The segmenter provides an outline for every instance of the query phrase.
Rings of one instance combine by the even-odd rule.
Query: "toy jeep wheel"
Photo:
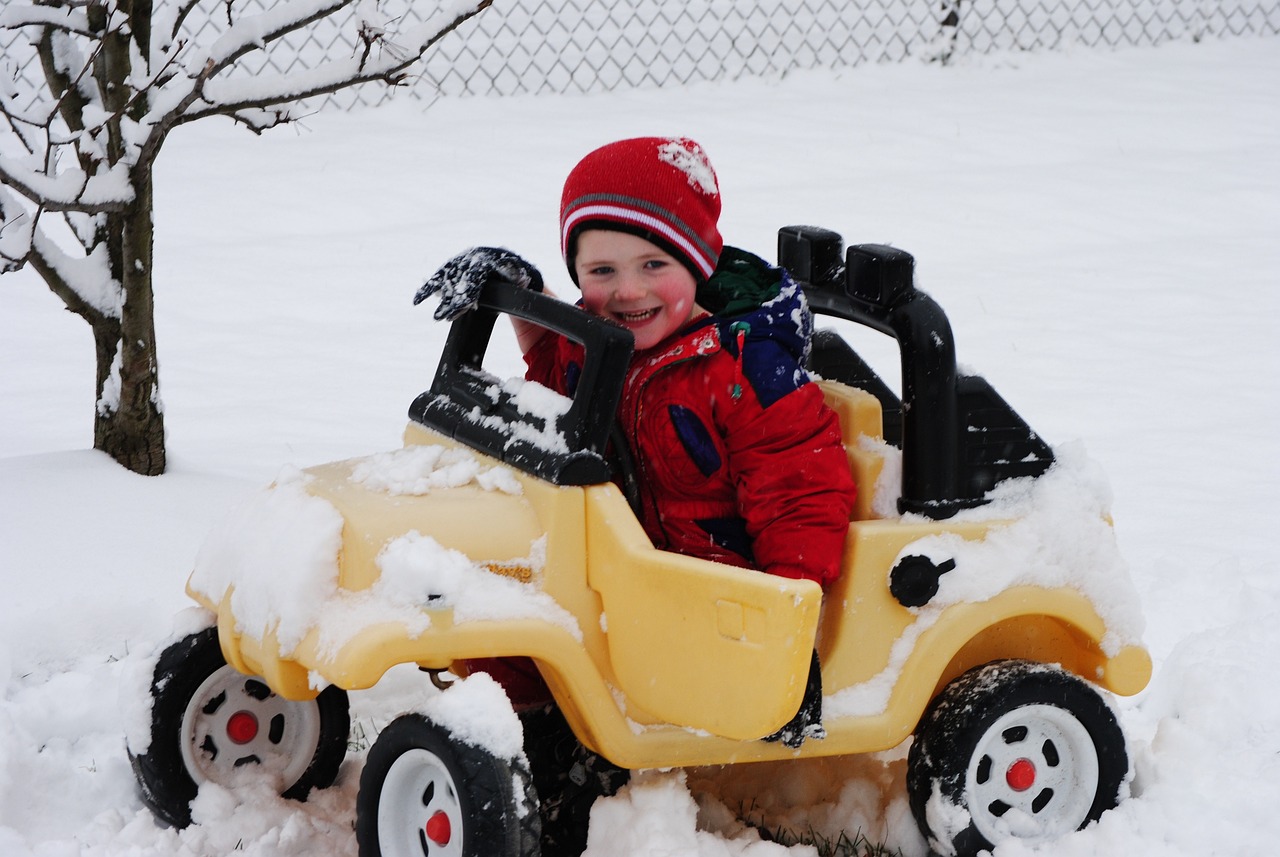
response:
[[[1049,840],[1081,828],[1117,804],[1119,789],[1128,769],[1124,738],[1113,712],[1099,693],[1081,679],[1062,669],[1023,661],[1002,661],[972,670],[949,684],[930,705],[917,729],[908,762],[907,784],[911,807],[920,828],[935,851],[970,856],[1011,838],[1031,842]]]
[[[191,805],[202,783],[209,782],[230,786],[255,773],[271,777],[283,796],[303,801],[311,789],[331,786],[345,754],[349,735],[349,713],[345,691],[330,686],[313,701],[293,702],[275,695],[260,678],[247,676],[225,664],[214,627],[187,637],[163,651],[156,665],[151,686],[151,741],[146,753],[129,755],[145,801],[160,818],[179,828],[191,824]]]
[[[446,729],[415,713],[396,718],[380,735],[370,751],[362,776],[357,800],[356,831],[360,857],[523,857],[536,854],[540,831],[539,815],[530,775],[522,759],[501,759],[480,747],[453,741]]]

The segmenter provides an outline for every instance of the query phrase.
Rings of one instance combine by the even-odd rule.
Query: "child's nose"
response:
[[[639,277],[633,274],[626,274],[620,278],[615,294],[620,300],[634,300],[642,298],[645,294],[645,290]]]

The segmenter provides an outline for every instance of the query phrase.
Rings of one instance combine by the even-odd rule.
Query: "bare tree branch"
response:
[[[188,0],[188,2],[181,4],[169,29],[168,37],[170,42],[176,40],[183,24],[189,15],[198,5],[201,0]]]
[[[323,63],[305,74],[257,74],[251,87],[242,82],[227,82],[226,89],[241,94],[251,89],[258,94],[237,99],[219,100],[217,82],[211,80],[204,85],[203,98],[209,106],[189,111],[175,120],[174,126],[212,115],[229,115],[253,108],[267,108],[337,91],[362,83],[382,82],[388,85],[400,85],[405,77],[405,70],[416,62],[441,38],[490,5],[493,0],[479,0],[471,10],[453,14],[452,19],[437,15],[401,38],[401,44],[392,44],[362,31],[362,36],[369,39],[362,57]],[[375,41],[384,47],[381,55],[371,56]]]

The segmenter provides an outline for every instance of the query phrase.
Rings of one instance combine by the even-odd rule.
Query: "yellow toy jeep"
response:
[[[532,658],[579,741],[626,769],[732,764],[889,750],[912,736],[906,781],[912,809],[929,844],[939,853],[973,854],[1008,838],[1036,841],[1077,830],[1117,803],[1130,770],[1124,737],[1103,692],[1134,694],[1147,685],[1152,663],[1137,639],[1141,623],[1086,463],[1061,461],[982,378],[958,374],[949,322],[936,303],[913,286],[913,259],[879,244],[844,248],[839,235],[809,226],[781,230],[778,259],[803,286],[812,308],[895,336],[903,358],[901,399],[830,329],[815,333],[810,365],[839,419],[860,495],[849,528],[842,576],[825,593],[813,582],[786,579],[656,550],[627,501],[630,468],[610,429],[632,347],[631,334],[550,297],[494,281],[450,330],[433,385],[412,404],[402,450],[315,467],[273,485],[247,506],[202,550],[187,590],[217,621],[161,652],[151,685],[151,741],[129,751],[146,801],[162,819],[182,827],[201,782],[232,784],[247,771],[268,772],[290,798],[331,784],[348,746],[347,692],[372,687],[393,665],[414,664],[438,676],[475,658]],[[519,743],[487,742],[435,707],[392,722],[371,749],[360,783],[356,828],[361,855],[534,856],[538,848],[536,798]],[[583,373],[572,401],[523,380],[503,381],[482,369],[495,319],[505,313],[539,323],[585,345]],[[821,727],[803,742],[771,740],[804,703],[812,663],[820,664]]]

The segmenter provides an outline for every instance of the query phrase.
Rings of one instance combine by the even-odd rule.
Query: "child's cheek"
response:
[[[595,290],[583,289],[582,293],[583,299],[583,306],[586,311],[597,316],[603,316],[605,301],[601,294]]]

